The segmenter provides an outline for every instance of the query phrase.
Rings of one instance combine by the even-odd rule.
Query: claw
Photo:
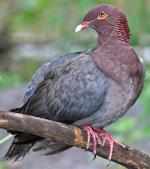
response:
[[[91,128],[93,127],[88,126],[84,126],[85,131],[86,129],[87,135],[87,143],[86,148],[89,149],[91,138],[92,136],[93,142],[93,152],[94,156],[93,161],[96,157],[96,154],[97,150],[96,152],[97,146],[97,145],[101,145],[101,142],[99,137],[97,133],[95,132],[97,131],[93,131],[95,130]]]
[[[105,166],[108,167],[109,167],[111,163],[111,160],[107,160],[110,162]]]
[[[94,155],[92,160],[93,162],[96,158],[96,154],[92,154]]]
[[[102,151],[104,148],[104,146],[103,145],[99,145],[99,147]]]
[[[113,151],[114,143],[115,143],[124,148],[126,148],[126,146],[118,141],[118,140],[115,139],[108,133],[101,128],[100,128],[95,131],[92,127],[87,125],[88,126],[83,126],[87,133],[87,143],[86,148],[89,149],[90,144],[91,140],[91,136],[93,140],[93,151],[94,157],[92,161],[95,160],[96,156],[97,145],[99,145],[101,149],[102,148],[103,148],[106,142],[106,140],[109,142],[110,148],[108,159],[109,160],[109,164],[106,166],[109,166],[111,162]],[[101,141],[99,137],[100,136],[104,139]]]
[[[124,148],[126,148],[126,146],[125,145],[121,143],[110,135],[110,134],[103,130],[104,129],[99,128],[97,131],[99,136],[102,136],[103,138],[102,145],[104,146],[106,142],[106,140],[109,142],[110,148],[108,160],[111,162],[113,151],[114,143],[115,143]]]

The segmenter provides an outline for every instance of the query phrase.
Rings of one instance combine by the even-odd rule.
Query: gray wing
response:
[[[57,59],[54,60],[54,61],[45,63],[39,68],[33,76],[31,80],[27,86],[27,88],[25,92],[25,94],[22,101],[24,105],[34,93],[39,84],[44,80],[44,78],[49,71],[54,68],[55,68],[64,62],[69,58],[71,58],[75,56],[77,56],[75,55],[80,53],[82,52],[77,52],[75,53],[71,53],[65,54],[61,56]],[[86,53],[90,54],[91,52],[90,50],[88,51],[83,52]]]
[[[33,76],[31,81],[29,83],[25,92],[25,94],[23,98],[23,104],[25,104],[31,96],[32,96],[40,82],[42,82],[44,78],[44,77],[48,71],[51,66],[51,64],[52,63],[48,62],[44,64],[37,70],[37,71]]]
[[[78,120],[80,120],[90,116],[96,112],[100,108],[104,101],[108,85],[107,79],[104,74],[100,71],[94,63],[92,59],[90,54],[87,54],[83,52],[79,53],[73,54],[74,56],[67,59],[58,65],[49,70],[44,79],[38,86],[33,95],[29,98],[27,102],[23,107],[23,111],[25,114],[29,114],[34,116],[46,118],[56,121],[60,121],[65,123],[70,124]]]

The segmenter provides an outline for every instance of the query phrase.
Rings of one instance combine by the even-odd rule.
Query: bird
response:
[[[113,154],[113,149],[114,143],[126,149],[126,146],[111,136],[104,128],[123,116],[137,100],[142,90],[144,82],[144,67],[140,59],[134,50],[130,43],[131,33],[128,24],[127,18],[121,10],[114,6],[106,4],[101,4],[89,10],[83,19],[82,23],[76,27],[75,32],[79,32],[86,29],[91,28],[96,31],[98,36],[96,45],[92,49],[79,52],[65,54],[51,62],[46,63],[39,68],[37,72],[33,77],[27,88],[23,101],[23,105],[19,108],[10,110],[15,112],[64,123],[70,125],[85,129],[87,133],[87,149],[88,149],[92,138],[93,144],[93,154],[96,155],[97,146],[100,145],[104,146],[107,140],[111,148],[107,159],[111,161]],[[5,156],[6,159],[18,160],[26,155],[31,148],[34,151],[40,151],[45,150],[45,155],[52,155],[69,149],[71,146],[56,141],[51,139],[45,139],[38,136],[20,132],[12,131],[7,131],[14,134],[14,139]],[[99,139],[101,135],[103,139]]]

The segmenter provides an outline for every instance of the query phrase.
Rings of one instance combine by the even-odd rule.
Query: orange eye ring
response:
[[[99,21],[100,20],[103,20],[107,18],[108,16],[108,14],[103,11],[101,11],[98,16]]]

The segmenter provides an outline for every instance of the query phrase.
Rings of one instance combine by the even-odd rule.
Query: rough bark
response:
[[[9,129],[19,131],[36,135],[47,138],[52,138],[58,141],[84,149],[86,149],[86,140],[87,136],[85,131],[76,127],[70,126],[60,123],[35,117],[30,116],[11,112],[8,112],[0,111],[0,128],[6,129],[7,130]],[[112,160],[113,161],[126,167],[126,168],[135,169],[150,169],[150,157],[147,155],[139,151],[128,146],[125,150],[117,145],[114,145],[114,148]],[[97,155],[107,159],[108,157],[109,149],[109,145],[107,142],[103,149],[97,149]],[[92,142],[89,149],[89,151],[92,151]]]

